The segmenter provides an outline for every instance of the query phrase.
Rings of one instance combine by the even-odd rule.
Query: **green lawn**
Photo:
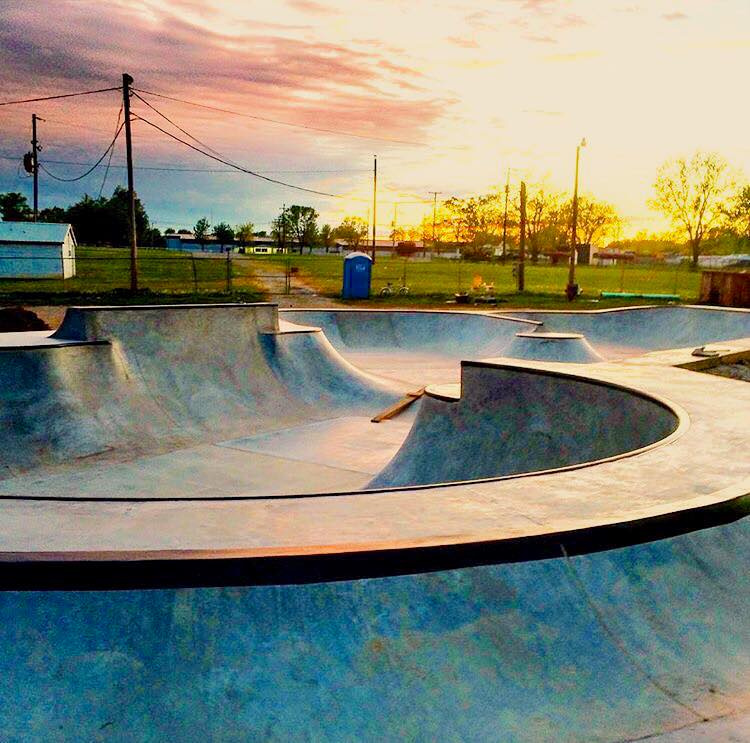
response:
[[[208,255],[193,259],[188,255],[162,249],[138,248],[139,295],[129,295],[130,277],[130,261],[128,249],[78,247],[76,255],[77,277],[70,279],[0,279],[0,300],[39,304],[46,303],[64,304],[79,301],[153,302],[166,301],[205,301],[219,297],[226,302],[226,256]],[[248,262],[236,260],[232,265],[232,286],[233,294],[246,300],[256,300],[262,297]]]
[[[563,295],[568,276],[568,266],[526,265],[526,292],[518,295],[512,264],[468,262],[443,259],[424,261],[380,257],[373,268],[371,304],[394,305],[442,305],[458,291],[469,291],[476,277],[481,277],[483,282],[494,285],[494,294],[510,304],[528,306],[569,306]],[[576,279],[583,292],[579,301],[594,300],[601,306],[644,303],[644,300],[599,300],[600,291],[618,291],[660,294],[679,294],[682,301],[691,302],[697,300],[701,272],[691,270],[686,266],[651,265],[647,266],[626,265],[607,267],[583,266],[576,268]],[[341,291],[343,264],[342,256],[307,256],[294,255],[289,258],[300,276],[326,296],[338,297]],[[389,282],[397,289],[401,284],[405,265],[406,269],[406,283],[410,288],[409,296],[378,297],[379,290]],[[258,259],[281,267],[285,259],[278,256]]]
[[[0,301],[6,304],[139,303],[243,300],[256,301],[263,297],[257,278],[265,273],[283,273],[288,262],[306,282],[325,296],[339,298],[342,284],[343,260],[341,256],[235,256],[232,265],[232,295],[226,293],[226,256],[205,254],[192,259],[190,255],[159,249],[139,248],[139,294],[129,294],[129,252],[125,249],[79,247],[77,251],[77,277],[73,279],[0,280]],[[526,265],[526,292],[518,295],[512,264],[484,263],[438,259],[427,261],[380,257],[373,268],[372,300],[356,303],[377,306],[444,306],[457,291],[469,291],[476,276],[494,287],[494,293],[505,306],[548,307],[568,307],[563,295],[567,279],[567,266]],[[605,307],[644,303],[644,300],[599,299],[601,290],[665,294],[678,293],[685,302],[696,301],[701,272],[692,271],[686,266],[631,266],[623,267],[581,267],[577,268],[577,280],[583,292],[577,303]],[[379,297],[379,290],[389,282],[398,290],[405,267],[409,296]]]

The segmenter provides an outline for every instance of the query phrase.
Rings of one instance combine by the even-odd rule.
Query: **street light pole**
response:
[[[578,288],[575,282],[575,272],[577,241],[578,194],[579,167],[580,153],[581,148],[586,146],[586,141],[584,137],[576,149],[574,188],[572,208],[572,243],[570,257],[568,283],[566,289],[566,294],[568,301],[572,301],[578,294]]]

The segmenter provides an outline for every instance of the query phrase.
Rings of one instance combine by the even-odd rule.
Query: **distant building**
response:
[[[602,266],[607,266],[618,265],[624,263],[633,263],[637,260],[634,251],[623,251],[610,249],[596,251],[593,255],[595,265]]]
[[[0,278],[73,278],[76,274],[76,241],[71,224],[34,222],[4,222],[0,223]]]
[[[699,256],[698,261],[699,266],[707,268],[745,267],[750,267],[750,254],[730,254],[728,255],[703,255]]]
[[[201,252],[220,253],[240,251],[249,254],[274,254],[284,252],[278,247],[276,238],[265,236],[256,236],[246,245],[241,245],[239,241],[235,239],[231,244],[220,244],[213,235],[207,236],[201,244],[192,233],[169,233],[164,236],[166,248],[170,250],[178,250],[190,252]],[[293,241],[294,247],[298,247],[296,241],[287,240],[288,247]]]

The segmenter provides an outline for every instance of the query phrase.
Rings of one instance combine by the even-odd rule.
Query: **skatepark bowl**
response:
[[[700,371],[750,356],[750,311],[676,306],[581,312],[386,311],[341,309],[279,311],[273,304],[70,308],[57,331],[0,334],[0,462],[0,656],[3,741],[530,741],[713,740],[728,726],[750,721],[750,457],[750,384]]]

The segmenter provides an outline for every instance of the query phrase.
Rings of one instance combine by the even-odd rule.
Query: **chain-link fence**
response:
[[[472,261],[460,258],[427,257],[415,256],[409,258],[378,254],[372,270],[371,297],[396,300],[403,303],[426,301],[442,302],[459,300],[468,303],[514,302],[526,297],[536,296],[563,299],[569,276],[569,267],[566,261],[525,263],[525,290],[523,295],[517,294],[518,264],[511,260]],[[679,296],[682,301],[695,301],[699,295],[700,271],[691,270],[688,264],[622,262],[609,265],[576,265],[575,280],[584,298],[601,300],[603,293]],[[297,269],[302,280],[316,288],[321,294],[332,297],[340,295],[343,273],[343,256],[323,255],[295,255],[289,258],[293,269]]]
[[[265,294],[292,294],[298,291],[297,270],[283,255],[272,261],[259,257],[237,253],[193,252],[178,252],[159,249],[139,248],[137,258],[137,283],[139,291],[159,294],[191,296],[225,294],[249,295],[258,298]],[[67,295],[103,295],[131,290],[131,257],[128,249],[78,247],[74,259],[62,258],[60,254],[34,248],[0,250],[0,298],[13,299],[63,293]]]
[[[340,297],[343,277],[343,256],[339,254],[289,254],[263,255],[205,252],[180,252],[161,249],[138,248],[138,290],[176,299],[235,295],[246,299],[315,293],[332,298]],[[378,255],[372,269],[372,299],[390,299],[404,304],[455,301],[470,303],[514,302],[523,297],[563,298],[568,278],[568,265],[564,263],[525,263],[525,294],[517,295],[517,265],[513,260],[472,261],[460,258]],[[0,301],[19,302],[44,299],[45,295],[64,294],[72,301],[76,295],[93,298],[128,293],[131,285],[131,263],[128,249],[79,247],[76,252],[74,277],[62,279],[63,265],[59,255],[40,255],[40,251],[0,251]],[[584,298],[594,300],[606,293],[679,296],[682,301],[695,301],[699,295],[700,273],[686,264],[620,262],[615,265],[577,265],[575,278]]]

